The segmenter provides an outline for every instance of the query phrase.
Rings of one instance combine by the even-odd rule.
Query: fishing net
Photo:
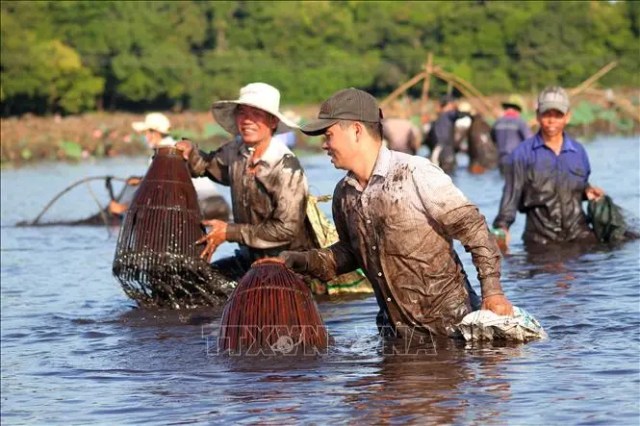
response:
[[[640,237],[637,220],[632,214],[614,203],[610,196],[606,195],[596,200],[589,201],[587,211],[588,219],[596,235],[601,242],[608,243],[612,243],[621,242],[626,240],[637,239]]]
[[[218,341],[218,350],[231,355],[274,355],[278,354],[289,355],[315,355],[325,350],[329,343],[329,336],[312,295],[306,284],[298,275],[286,268],[280,259],[266,258],[255,262],[241,280],[224,308]]]
[[[175,148],[159,148],[130,206],[120,231],[112,270],[126,294],[140,305],[178,308],[188,308],[205,305],[221,305],[234,288],[234,283],[226,279],[199,256],[202,246],[195,245],[195,241],[206,234],[201,224],[201,214],[195,190],[185,163],[181,155]]]

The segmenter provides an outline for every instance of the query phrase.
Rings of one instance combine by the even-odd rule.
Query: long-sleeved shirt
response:
[[[314,247],[310,226],[305,219],[308,194],[307,180],[298,159],[294,155],[284,144],[272,142],[258,160],[254,161],[248,148],[241,140],[236,139],[224,145],[217,150],[208,154],[194,148],[189,159],[192,176],[207,176],[217,182],[230,187],[234,222],[229,224],[227,230],[227,240],[238,243],[248,249],[253,258],[276,255],[283,250],[304,250]]]
[[[325,249],[309,251],[307,255],[310,274],[326,279],[361,266],[372,285],[385,323],[397,329],[407,327],[449,336],[454,333],[453,326],[471,309],[466,275],[452,244],[453,239],[458,239],[471,254],[482,288],[483,297],[503,293],[499,281],[501,256],[495,241],[491,238],[484,218],[477,209],[453,184],[450,178],[427,159],[393,151],[381,147],[372,174],[366,187],[362,188],[353,174],[349,173],[336,185],[333,198],[333,215],[340,241]]]
[[[458,117],[458,112],[454,110],[442,112],[433,123],[426,139],[426,143],[430,150],[431,161],[437,163],[446,173],[452,174],[456,166],[455,152],[454,129],[455,122]]]
[[[588,181],[591,170],[587,154],[582,145],[564,133],[560,154],[556,155],[544,142],[540,132],[518,146],[510,157],[505,169],[505,183],[499,212],[494,221],[494,226],[508,229],[515,220],[517,210],[526,214],[526,223],[523,238],[525,242],[544,244],[550,242],[566,242],[580,239],[593,238],[593,234],[588,225],[587,218],[582,208],[585,190],[589,185]]]
[[[506,111],[503,117],[499,118],[494,124],[491,131],[491,136],[494,142],[497,146],[500,158],[500,164],[505,164],[509,155],[515,150],[518,145],[526,139],[532,136],[531,130],[516,111]]]

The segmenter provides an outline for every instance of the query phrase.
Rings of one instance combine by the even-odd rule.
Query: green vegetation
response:
[[[327,1],[300,2],[100,1],[2,1],[1,5],[1,112],[4,117],[28,112],[72,114],[97,110],[206,110],[213,99],[236,97],[239,87],[251,81],[265,81],[281,89],[285,103],[316,103],[342,87],[356,86],[382,97],[422,69],[428,51],[434,52],[437,64],[469,81],[484,93],[534,92],[551,83],[574,87],[612,59],[620,64],[599,82],[610,87],[639,87],[640,1],[523,2],[489,1],[407,2]],[[446,91],[444,83],[434,82],[433,93]],[[418,96],[420,88],[416,86],[411,93]],[[217,129],[206,130],[213,136]]]

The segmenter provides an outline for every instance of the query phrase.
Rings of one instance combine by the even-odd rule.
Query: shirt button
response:
[[[368,224],[371,224],[371,220],[366,220],[367,225]]]
[[[372,249],[375,251],[377,248],[375,245],[371,247],[373,248]]]
[[[382,272],[378,272],[377,276],[378,275],[380,278],[382,276]]]
[[[396,324],[397,327],[401,326],[403,324],[399,321],[397,321]]]
[[[387,299],[388,302],[391,302],[391,298],[389,296]]]

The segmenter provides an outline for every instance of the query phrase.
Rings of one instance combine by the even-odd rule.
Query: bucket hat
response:
[[[139,132],[143,132],[147,130],[154,130],[162,134],[168,134],[171,127],[169,119],[162,113],[155,112],[146,115],[144,121],[138,122],[133,122],[132,127],[135,131]]]
[[[502,107],[506,109],[507,108],[511,107],[516,109],[519,111],[523,111],[524,107],[524,101],[522,97],[521,96],[516,94],[511,94],[506,101],[502,103]]]
[[[245,105],[260,109],[278,118],[279,122],[275,133],[284,133],[298,128],[299,126],[279,111],[280,103],[280,93],[278,89],[266,83],[257,82],[246,85],[240,89],[239,98],[235,100],[226,100],[214,102],[211,108],[213,116],[219,125],[228,132],[234,135],[238,134],[238,131],[235,118],[235,110],[238,105]]]

